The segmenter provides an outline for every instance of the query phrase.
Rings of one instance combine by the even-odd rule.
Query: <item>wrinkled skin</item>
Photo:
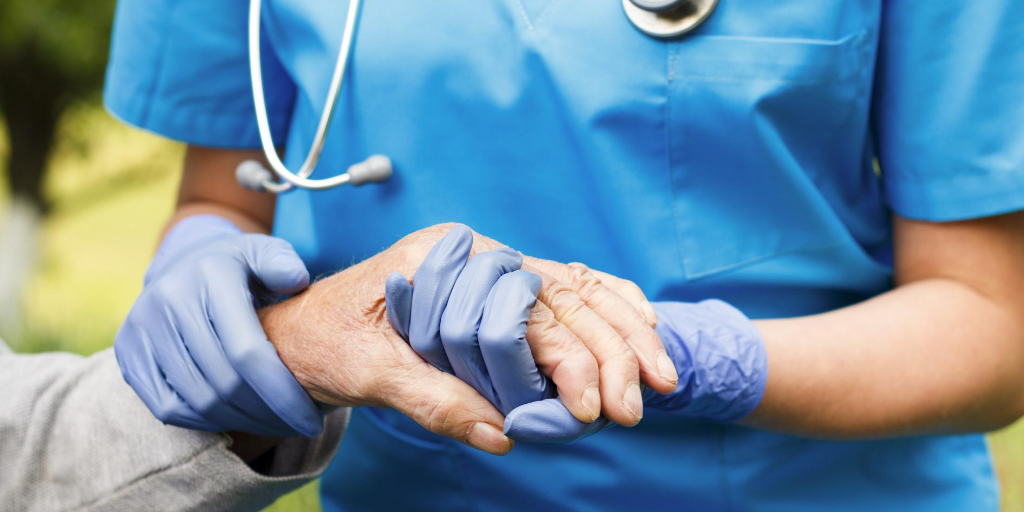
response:
[[[485,399],[455,376],[442,372],[420,358],[392,328],[387,318],[384,296],[386,277],[396,270],[410,279],[431,249],[454,225],[444,224],[416,231],[377,255],[317,283],[292,298],[258,312],[264,328],[286,366],[315,400],[329,404],[353,406],[366,405],[398,409],[431,431],[495,454],[508,453],[513,443],[502,434],[503,416]],[[666,393],[676,388],[677,375],[659,366],[665,350],[653,329],[656,319],[650,305],[635,284],[574,265],[565,265],[524,256],[523,268],[543,277],[543,286],[528,325],[527,338],[539,369],[554,381],[570,412],[594,416],[595,411],[625,426],[637,423],[642,415],[639,382]],[[602,412],[582,409],[583,391],[594,385],[600,385]],[[473,252],[504,247],[496,241],[475,234]]]

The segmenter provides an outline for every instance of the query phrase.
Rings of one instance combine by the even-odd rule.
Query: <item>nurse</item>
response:
[[[175,219],[213,213],[288,240],[312,276],[335,271],[427,226],[455,220],[535,258],[585,264],[634,282],[654,301],[661,337],[676,369],[694,369],[660,404],[649,401],[637,427],[609,429],[570,445],[522,443],[501,459],[431,433],[393,409],[358,408],[339,452],[321,485],[325,509],[550,510],[679,510],[998,510],[998,488],[981,432],[1007,424],[1024,413],[1024,103],[1020,102],[1024,72],[1024,4],[992,0],[956,4],[867,1],[723,0],[704,25],[680,40],[658,41],[634,29],[618,1],[502,0],[450,3],[404,0],[368,1],[321,165],[332,173],[373,153],[388,154],[395,163],[395,178],[375,188],[290,193],[277,199],[246,195],[233,184],[234,167],[259,145],[250,94],[246,48],[246,2],[121,0],[105,98],[110,111],[128,122],[190,144],[181,196],[191,200]],[[297,169],[314,134],[341,36],[347,2],[268,0],[263,10],[263,76],[275,139],[285,141],[284,162]],[[686,330],[696,316],[709,320],[710,344],[736,338],[768,377],[751,401],[756,409],[734,422],[712,421],[669,399],[699,386],[707,366],[686,356],[701,338]],[[290,349],[331,325],[311,319],[266,334],[301,385],[306,383]],[[315,434],[317,409],[305,402],[292,411],[273,411],[285,424],[273,432]],[[658,386],[660,346],[633,344],[643,383]],[[381,253],[379,271],[412,274],[418,264]],[[163,296],[175,304],[205,304],[203,291],[183,287]],[[487,422],[499,421],[473,395],[445,380]],[[614,414],[620,394],[606,393],[602,367],[601,414]],[[176,276],[193,268],[190,246],[169,270]],[[143,323],[141,335],[118,337],[122,347],[144,338],[161,342]],[[232,410],[254,416],[259,403],[239,400]],[[289,294],[305,286],[300,275],[275,290]],[[430,248],[441,235],[432,234],[406,243]],[[594,323],[614,328],[616,318],[595,313]],[[224,336],[196,344],[196,348],[231,343]],[[617,295],[640,313],[645,302]],[[203,237],[177,230],[199,247]],[[365,275],[362,263],[345,271]],[[250,387],[264,386],[254,371]]]

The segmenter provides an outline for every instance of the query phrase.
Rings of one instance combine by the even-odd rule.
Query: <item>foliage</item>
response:
[[[71,93],[97,87],[101,84],[107,56],[115,2],[111,0],[3,0],[0,4],[0,74],[25,70],[7,68],[6,64],[19,62],[24,63],[30,57],[35,65],[49,69],[52,74],[64,78],[65,88]]]
[[[26,200],[45,213],[49,204],[43,194],[44,172],[53,141],[57,124],[67,106],[85,98],[97,99],[104,75],[114,9],[114,0],[0,0],[0,111],[7,120],[9,141],[6,168],[10,192]]]

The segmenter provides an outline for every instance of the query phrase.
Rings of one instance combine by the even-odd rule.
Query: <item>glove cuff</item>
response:
[[[220,216],[209,214],[201,214],[187,217],[176,223],[165,235],[146,271],[143,284],[144,288],[157,279],[181,256],[201,246],[242,233],[241,229],[231,222]]]
[[[666,395],[651,394],[646,403],[655,408],[677,411],[688,417],[719,422],[733,422],[750,414],[759,404],[764,394],[768,372],[766,349],[762,336],[750,320],[735,308],[719,300],[709,300],[698,303],[653,303],[660,322],[656,328],[679,375],[679,385],[673,393]]]

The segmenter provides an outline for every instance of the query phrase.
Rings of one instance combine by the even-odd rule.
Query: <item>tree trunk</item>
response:
[[[57,123],[62,112],[67,91],[66,84],[56,75],[34,60],[34,49],[28,48],[17,58],[0,63],[0,111],[5,117],[9,139],[9,156],[7,174],[12,195],[33,204],[41,212],[45,214],[49,208],[44,196],[42,187],[48,158],[54,140]]]

